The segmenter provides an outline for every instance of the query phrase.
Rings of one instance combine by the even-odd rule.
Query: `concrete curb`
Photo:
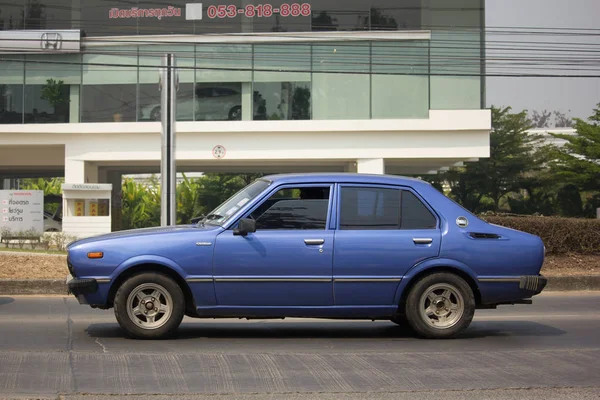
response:
[[[564,276],[548,277],[548,284],[544,291],[575,291],[596,290],[600,290],[600,275],[585,275],[583,276]]]
[[[67,290],[65,280],[27,280],[5,279],[0,279],[0,295],[67,295]],[[600,291],[600,275],[590,275],[586,276],[564,276],[548,277],[548,284],[544,291],[596,291]]]
[[[28,280],[6,279],[0,279],[0,295],[67,295],[66,279],[56,280]]]

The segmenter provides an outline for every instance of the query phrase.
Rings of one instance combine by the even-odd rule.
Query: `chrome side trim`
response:
[[[187,277],[186,282],[191,283],[208,282],[213,282],[213,279],[211,278],[188,278]]]
[[[333,280],[330,278],[215,278],[215,282],[330,282]]]
[[[339,283],[348,282],[398,282],[402,281],[402,278],[334,278],[334,282],[341,282]]]
[[[504,283],[509,282],[519,282],[522,280],[519,278],[478,278],[478,281],[481,282]]]
[[[107,283],[111,282],[111,279],[109,278],[99,278],[101,279],[96,279],[97,283]]]

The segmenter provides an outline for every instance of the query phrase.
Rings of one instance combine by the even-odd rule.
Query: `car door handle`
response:
[[[431,238],[413,238],[413,242],[416,244],[429,244],[433,242],[433,239]]]
[[[305,239],[304,241],[306,245],[320,245],[324,244],[325,240],[323,239]]]

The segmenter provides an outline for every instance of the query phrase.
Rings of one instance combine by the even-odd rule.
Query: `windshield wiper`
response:
[[[211,214],[210,214],[204,217],[201,221],[204,224],[206,222],[222,218],[224,217],[219,214],[213,214],[215,213]]]

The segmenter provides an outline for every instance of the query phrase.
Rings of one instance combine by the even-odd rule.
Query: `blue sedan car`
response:
[[[81,303],[103,309],[113,308],[118,322],[129,335],[138,338],[162,338],[174,333],[185,315],[198,318],[272,318],[295,317],[387,320],[409,325],[420,337],[449,338],[469,327],[476,309],[491,308],[504,304],[531,304],[531,297],[542,292],[547,280],[540,275],[546,249],[539,237],[483,222],[424,181],[393,176],[376,176],[357,174],[299,174],[270,176],[257,180],[237,193],[196,224],[126,231],[76,241],[68,247],[68,287]]]

